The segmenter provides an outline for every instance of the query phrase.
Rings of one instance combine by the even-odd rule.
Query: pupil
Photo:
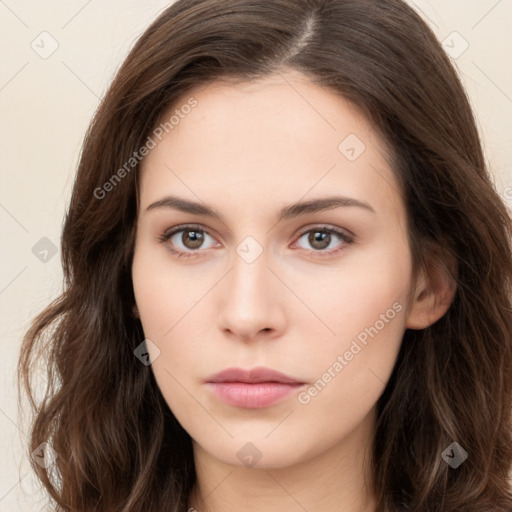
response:
[[[310,242],[314,248],[317,242],[320,242],[320,247],[315,247],[318,249],[323,249],[329,245],[329,242],[330,234],[325,232],[320,231],[316,231],[311,234],[309,238],[310,238]]]
[[[198,231],[186,231],[183,236],[183,240],[184,244],[190,248],[197,248],[201,246],[204,236]],[[191,242],[187,243],[186,242],[185,238],[187,238],[187,234],[189,235],[188,238]]]

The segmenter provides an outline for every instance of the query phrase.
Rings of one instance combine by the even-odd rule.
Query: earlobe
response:
[[[455,279],[446,272],[441,271],[438,267],[431,267],[428,272],[428,276],[422,271],[418,279],[418,283],[409,310],[405,326],[410,329],[419,330],[426,328],[438,321],[448,310],[454,299],[457,287]]]
[[[136,318],[140,318],[139,310],[138,309],[136,304],[134,304],[132,308],[132,312],[134,317]]]

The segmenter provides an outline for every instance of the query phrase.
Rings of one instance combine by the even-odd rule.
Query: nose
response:
[[[225,333],[244,341],[248,341],[258,338],[276,338],[283,332],[286,322],[283,303],[287,296],[285,287],[270,268],[265,251],[256,260],[249,263],[235,252],[233,266],[223,282],[223,286],[220,292],[220,307],[219,326]]]

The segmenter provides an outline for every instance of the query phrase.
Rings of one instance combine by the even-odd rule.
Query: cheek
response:
[[[395,248],[383,245],[371,251],[360,251],[347,255],[336,268],[330,268],[307,278],[300,275],[294,275],[293,288],[305,301],[310,308],[330,329],[332,336],[326,331],[326,338],[341,341],[356,335],[365,328],[371,326],[390,310],[388,316],[395,318],[398,309],[405,311],[405,306],[411,287],[411,265],[410,256],[405,242],[397,243]],[[393,308],[395,302],[402,306]]]
[[[180,418],[187,417],[193,422],[203,420],[196,408],[197,404],[185,390],[183,386],[191,376],[191,368],[195,367],[199,347],[195,347],[197,338],[187,328],[187,314],[197,300],[189,296],[199,293],[191,286],[190,276],[187,282],[179,272],[165,271],[161,261],[156,260],[155,254],[142,245],[135,250],[132,268],[132,278],[135,297],[145,338],[151,340],[152,344],[147,344],[152,364],[151,368],[158,386],[171,410],[180,412]],[[195,421],[196,413],[199,415]]]
[[[318,428],[318,418],[326,417],[328,421],[321,422],[324,437],[333,441],[339,437],[341,431],[348,432],[359,424],[375,405],[385,388],[395,365],[405,328],[405,307],[406,287],[390,278],[395,274],[384,272],[362,282],[353,275],[345,279],[345,288],[334,287],[330,289],[331,300],[323,299],[326,308],[323,319],[336,334],[324,334],[320,344],[315,345],[315,351],[305,345],[300,355],[309,376],[309,385],[297,398],[299,406],[297,418],[302,418],[311,429]],[[313,338],[313,328],[309,337],[307,332],[303,332],[303,339]]]
[[[174,327],[199,301],[205,293],[208,278],[190,274],[172,263],[166,252],[153,249],[142,243],[135,251],[132,267],[132,278],[135,297],[145,335],[149,338],[162,339],[169,336]]]
[[[354,389],[358,389],[358,397],[365,393],[374,398],[381,392],[391,373],[399,351],[405,327],[406,305],[411,284],[411,263],[405,242],[392,251],[387,247],[347,261],[337,271],[326,274],[315,280],[315,286],[304,285],[300,293],[308,298],[308,305],[322,321],[303,325],[302,336],[304,340],[322,338],[313,351],[307,343],[302,344],[301,356],[311,370],[309,374],[315,380],[319,378],[324,382],[334,382],[327,386],[331,391],[323,393],[325,398],[351,400]]]
[[[196,379],[195,370],[205,351],[205,344],[211,337],[213,318],[209,317],[205,308],[208,302],[207,293],[219,279],[206,270],[201,270],[197,267],[179,268],[171,262],[165,253],[160,254],[142,244],[135,250],[132,268],[132,278],[135,297],[145,338],[151,340],[155,347],[151,353],[151,367],[158,384],[170,406],[191,406],[190,397],[184,390],[183,385],[192,378]]]

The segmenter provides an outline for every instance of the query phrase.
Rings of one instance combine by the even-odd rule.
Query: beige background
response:
[[[21,423],[16,401],[15,370],[21,339],[30,319],[58,294],[61,286],[59,239],[65,207],[68,201],[82,138],[92,116],[113,75],[136,39],[169,1],[115,0],[50,0],[43,2],[16,0],[0,0],[0,31],[3,48],[0,70],[0,90],[2,157],[1,161],[0,222],[3,255],[0,276],[1,330],[2,350],[0,380],[0,512],[41,511],[43,502],[24,453],[27,428]],[[410,0],[440,38],[446,41],[473,103],[498,190],[512,204],[512,0]],[[52,243],[57,251],[52,255]]]

